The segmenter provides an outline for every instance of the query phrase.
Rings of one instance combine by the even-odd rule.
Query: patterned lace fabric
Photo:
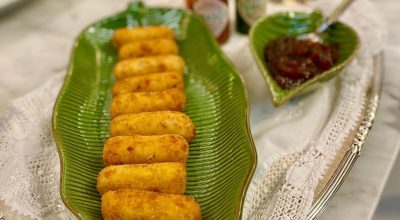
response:
[[[292,147],[281,149],[274,155],[263,154],[257,168],[255,176],[249,188],[244,207],[244,219],[305,219],[311,207],[319,181],[323,178],[338,152],[354,129],[361,116],[366,104],[366,96],[373,74],[373,57],[383,49],[383,41],[385,34],[382,22],[372,3],[366,0],[358,0],[341,16],[344,21],[357,30],[361,38],[362,45],[358,56],[340,78],[339,93],[335,101],[322,104],[313,103],[320,106],[331,103],[333,109],[321,132],[313,137],[308,144],[299,143],[289,136],[287,143],[292,143]],[[340,0],[328,2],[324,1],[311,1],[313,7],[319,8],[326,12],[331,10]],[[269,146],[256,145],[258,143],[267,143],[261,139],[271,139],[275,137],[267,132],[255,137],[256,149],[264,148]],[[311,119],[309,124],[321,123],[321,121]],[[300,118],[308,117],[306,113],[302,111]],[[269,124],[271,120],[266,120],[261,124]],[[292,121],[292,127],[297,123]],[[311,131],[308,136],[313,136]],[[277,119],[272,117],[273,122]],[[330,96],[335,96],[334,92]]]
[[[341,79],[341,85],[339,97],[337,99],[333,112],[321,133],[316,138],[303,148],[291,149],[291,152],[283,153],[276,159],[264,159],[249,189],[245,205],[244,216],[248,219],[305,219],[311,207],[314,197],[315,190],[319,181],[324,175],[339,149],[349,137],[350,132],[354,129],[361,115],[366,103],[366,94],[369,87],[372,74],[367,65],[363,66],[354,61]]]
[[[306,99],[300,101],[296,100],[294,105],[289,105],[269,115],[265,115],[265,120],[252,127],[259,156],[259,162],[255,176],[249,188],[244,207],[244,219],[303,219],[311,206],[316,186],[328,167],[337,150],[357,121],[365,103],[365,96],[371,77],[371,56],[381,50],[384,36],[383,27],[373,5],[367,0],[357,0],[343,16],[343,20],[356,28],[361,37],[362,45],[359,57],[339,80],[333,80]],[[56,147],[52,135],[51,124],[53,107],[63,79],[63,75],[56,75],[41,87],[25,96],[13,101],[6,112],[0,119],[0,218],[13,219],[75,219],[62,202],[59,192],[60,165]],[[240,52],[228,49],[228,57],[237,57],[233,61],[238,66],[254,63],[247,46],[243,44],[247,49]],[[338,1],[319,1],[309,1],[314,5],[328,10]],[[287,136],[284,132],[288,127],[296,131]],[[308,118],[313,118],[315,123],[309,123]],[[237,56],[248,52],[248,56]],[[309,129],[300,129],[306,125]],[[267,147],[273,146],[272,150]]]
[[[60,167],[59,158],[52,134],[52,112],[54,103],[62,82],[63,76],[57,75],[52,78],[40,88],[19,99],[13,101],[5,113],[0,120],[0,198],[10,210],[14,210],[21,216],[25,215],[35,219],[43,219],[41,218],[54,219],[56,215],[61,219],[67,219],[72,217],[61,200],[59,192]],[[0,212],[5,218],[10,215],[12,219],[17,218],[15,215],[4,213]]]

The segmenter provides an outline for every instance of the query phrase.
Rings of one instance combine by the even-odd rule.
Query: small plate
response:
[[[270,41],[276,38],[286,36],[296,36],[311,32],[316,29],[321,22],[323,17],[320,12],[314,12],[309,14],[296,12],[287,12],[283,13],[279,13],[260,19],[253,26],[250,31],[250,44],[252,52],[261,71],[265,79],[271,93],[274,105],[279,106],[294,97],[316,89],[318,85],[330,79],[340,73],[350,61],[354,58],[359,47],[360,41],[356,32],[351,28],[345,24],[340,22],[336,22],[326,31],[322,37],[324,42],[330,44],[338,44],[340,57],[338,62],[330,69],[312,78],[298,86],[288,89],[284,89],[278,85],[267,68],[264,56],[264,48]]]

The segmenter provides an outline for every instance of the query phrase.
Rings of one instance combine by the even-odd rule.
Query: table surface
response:
[[[71,0],[56,1],[46,0],[30,1],[12,13],[0,16],[0,114],[5,110],[8,101],[21,96],[38,87],[50,76],[66,71],[72,46],[76,37],[83,28],[95,21],[124,9],[129,1],[125,0],[104,1],[88,0],[75,1]],[[385,57],[384,64],[385,72],[381,99],[375,123],[360,157],[343,185],[322,215],[320,219],[371,219],[380,198],[384,187],[400,147],[400,78],[399,69],[396,65],[400,58],[400,33],[392,28],[388,32],[387,43],[384,52]],[[397,22],[400,18],[398,11],[400,7],[400,1],[396,0],[375,1],[389,27],[397,27]],[[163,1],[164,5],[177,4],[175,0]]]

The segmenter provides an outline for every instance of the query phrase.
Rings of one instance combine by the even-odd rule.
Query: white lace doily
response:
[[[245,205],[244,215],[249,219],[305,219],[311,207],[314,197],[315,190],[320,179],[322,179],[325,173],[342,144],[347,139],[349,134],[353,129],[361,115],[366,99],[366,93],[369,86],[372,73],[367,67],[363,67],[354,61],[341,79],[341,84],[340,93],[335,106],[333,112],[323,130],[316,138],[307,145],[302,147],[292,148],[289,151],[282,153],[275,159],[264,158],[250,187]]]
[[[267,96],[264,82],[256,77],[261,77],[247,45],[248,41],[246,37],[233,37],[223,49],[242,73],[249,86],[250,101],[252,105],[252,128],[259,158],[256,174],[249,188],[244,207],[244,219],[303,219],[310,209],[314,196],[314,191],[318,182],[324,175],[337,150],[357,121],[365,102],[365,95],[371,78],[372,56],[382,49],[384,29],[380,18],[371,2],[367,0],[356,0],[348,11],[341,18],[355,28],[361,36],[362,45],[359,57],[339,79],[333,80],[314,93],[275,110],[270,105],[260,101]],[[59,193],[59,159],[52,135],[51,124],[53,106],[64,76],[59,75],[52,78],[40,88],[19,99],[13,101],[6,112],[0,119],[0,217],[19,216],[18,218],[51,219],[75,219],[62,202]],[[309,3],[329,11],[339,0],[329,1],[317,0]]]
[[[375,13],[373,4],[366,0],[358,0],[344,13],[341,19],[357,30],[361,38],[361,48],[358,56],[340,78],[338,86],[332,81],[317,93],[305,98],[297,104],[297,115],[284,114],[285,117],[281,117],[281,113],[285,111],[285,107],[259,123],[253,131],[259,159],[255,176],[249,188],[244,207],[244,219],[305,219],[311,207],[319,181],[323,179],[336,154],[349,137],[349,133],[355,129],[366,103],[366,94],[373,75],[373,56],[383,49],[384,29],[379,14]],[[319,8],[325,12],[329,12],[340,0],[328,2],[324,1],[310,1],[313,6]],[[329,117],[324,118],[324,110],[328,105],[331,109]],[[276,121],[280,121],[279,126],[269,127]],[[298,136],[309,138],[305,143]],[[316,129],[317,125],[323,125],[322,130]],[[298,6],[297,10],[310,10]],[[281,128],[281,133],[275,133],[277,128]],[[328,87],[334,88],[329,92]],[[339,88],[339,95],[335,92]],[[316,135],[315,131],[322,131]]]
[[[25,215],[35,219],[68,219],[72,217],[61,200],[59,192],[60,168],[59,158],[52,134],[52,113],[55,100],[58,94],[64,75],[57,75],[47,81],[43,86],[27,95],[12,102],[0,120],[0,198],[5,204],[9,210],[14,211],[19,215],[5,213],[7,212],[0,209],[1,215],[12,217],[7,219],[14,219]]]

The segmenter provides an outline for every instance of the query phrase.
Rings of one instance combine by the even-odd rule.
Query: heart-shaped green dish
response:
[[[355,31],[344,23],[336,22],[323,34],[322,39],[324,43],[339,45],[339,53],[340,57],[338,62],[329,70],[319,74],[298,86],[287,89],[280,87],[274,79],[267,67],[264,57],[264,48],[270,41],[279,37],[288,36],[296,36],[308,33],[314,31],[322,21],[323,17],[319,12],[308,13],[292,12],[274,14],[270,16],[262,18],[254,24],[250,31],[250,44],[252,52],[261,71],[266,81],[271,93],[274,105],[279,106],[293,97],[300,95],[315,89],[320,84],[330,79],[335,76],[344,69],[344,68],[352,59],[355,56],[360,43],[359,37]]]

